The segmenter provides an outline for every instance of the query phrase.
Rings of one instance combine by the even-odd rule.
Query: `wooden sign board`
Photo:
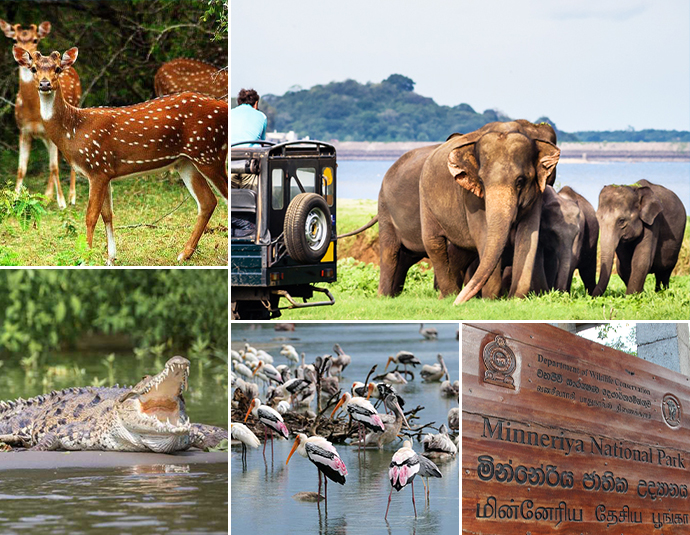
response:
[[[690,534],[690,380],[684,376],[632,356],[589,341],[547,324],[464,324],[462,335],[462,532],[491,535],[520,534]]]

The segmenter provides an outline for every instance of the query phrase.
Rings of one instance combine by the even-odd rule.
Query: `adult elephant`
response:
[[[555,143],[556,137],[552,128],[547,124],[535,125],[526,121],[513,121],[504,123],[492,123],[470,134],[453,136],[428,155],[423,165],[419,187],[423,246],[433,265],[441,297],[459,292],[459,278],[447,252],[449,242],[458,248],[460,261],[470,263],[478,254],[479,264],[477,270],[455,300],[455,305],[468,300],[482,290],[483,297],[495,297],[501,289],[501,257],[513,226],[515,230],[512,281],[509,296],[524,297],[530,290],[537,250],[543,191],[548,183],[553,183],[560,152]]]
[[[676,194],[662,186],[642,180],[631,186],[606,185],[600,193],[597,217],[601,230],[601,257],[599,281],[593,293],[595,297],[604,294],[610,279],[614,254],[619,275],[626,284],[626,294],[642,292],[647,274],[654,273],[656,278],[656,291],[669,284],[671,274],[677,262],[686,223],[686,210]]]

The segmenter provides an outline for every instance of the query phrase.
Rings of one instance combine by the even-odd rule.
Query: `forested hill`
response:
[[[313,139],[348,141],[443,141],[453,132],[471,132],[489,122],[512,119],[491,108],[478,114],[470,105],[464,103],[451,107],[438,105],[430,98],[414,93],[414,80],[399,74],[393,74],[381,82],[362,84],[354,80],[318,85],[307,90],[298,88],[287,92],[281,96],[267,94],[262,96],[260,108],[268,117],[268,130],[283,132],[294,131],[298,137],[308,136]],[[526,118],[538,122],[547,122],[556,128],[559,141],[690,141],[690,132],[651,130],[635,131],[631,130],[608,132],[584,132],[566,133],[557,129],[555,122],[546,117]]]

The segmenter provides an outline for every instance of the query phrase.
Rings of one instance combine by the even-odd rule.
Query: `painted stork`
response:
[[[418,475],[423,478],[423,482],[425,490],[425,498],[428,503],[430,494],[428,481],[429,477],[443,478],[443,476],[435,463],[423,455],[418,455],[419,463],[420,463]]]
[[[246,468],[246,454],[247,446],[254,448],[258,448],[260,441],[253,432],[242,423],[231,422],[231,439],[238,441],[242,444],[242,463]]]
[[[429,382],[439,382],[445,375],[449,380],[449,375],[442,355],[438,353],[437,358],[438,362],[437,364],[429,365],[427,364],[422,367],[420,374],[424,381]]]
[[[391,362],[399,363],[404,365],[405,371],[407,371],[407,365],[415,366],[421,364],[421,361],[410,352],[406,351],[400,351],[394,356],[389,356],[384,372]]]
[[[386,374],[379,378],[386,383],[393,384],[407,384],[408,382],[400,373],[399,371],[394,371]]]
[[[350,393],[345,392],[335,407],[331,414],[331,419],[341,406],[345,405],[348,413],[358,424],[358,445],[362,446],[365,438],[364,431],[365,427],[374,431],[384,433],[385,427],[381,419],[381,417],[371,403],[365,397],[352,397]],[[371,382],[368,388],[368,393],[371,394],[375,387]]]
[[[333,349],[337,356],[331,360],[333,361],[331,372],[340,376],[344,370],[351,362],[351,357],[343,351],[340,345],[336,343],[333,348]]]
[[[252,371],[248,366],[241,362],[233,361],[233,364],[235,373],[243,377],[244,379],[251,380],[253,376]]]
[[[438,333],[437,329],[433,328],[424,328],[423,322],[420,326],[419,333],[427,340],[436,340],[438,337]]]
[[[319,481],[318,494],[320,499],[321,483],[321,472],[324,476],[325,491],[324,496],[327,504],[327,480],[330,479],[335,482],[344,485],[346,481],[347,469],[344,463],[340,458],[336,449],[329,441],[320,436],[315,436],[309,437],[305,434],[299,433],[291,450],[286,461],[286,466],[296,450],[300,455],[309,459],[318,468]]]
[[[409,430],[410,427],[398,402],[398,396],[394,393],[389,393],[384,400],[385,407],[393,412],[390,416],[389,414],[379,415],[385,427],[385,431],[382,433],[371,432],[365,439],[365,444],[370,444],[375,443],[378,449],[382,449],[384,445],[389,443],[395,440],[400,432],[403,422]]]
[[[373,385],[373,383],[366,384],[357,381],[352,384],[351,391],[352,396],[363,397],[367,396],[369,391],[369,385]],[[379,398],[379,389],[374,389],[369,397]]]
[[[273,436],[272,431],[276,431],[279,436],[283,436],[286,440],[289,436],[289,432],[285,424],[281,415],[274,409],[266,405],[262,405],[259,398],[254,398],[250,404],[244,420],[246,422],[250,413],[262,423],[269,435],[271,442],[272,458],[273,456]],[[265,456],[266,439],[264,445],[263,451]]]
[[[257,376],[257,373],[262,372],[269,381],[273,381],[281,385],[284,382],[281,373],[272,365],[260,360],[257,365],[253,372],[253,376]]]
[[[414,488],[413,484],[414,478],[420,470],[420,462],[419,457],[412,448],[410,440],[405,440],[402,448],[396,451],[389,466],[389,478],[391,485],[386,512],[384,519],[387,520],[387,515],[391,500],[392,490],[394,489],[398,492],[407,485],[411,483],[412,493],[412,499],[415,516],[417,516],[414,495]]]

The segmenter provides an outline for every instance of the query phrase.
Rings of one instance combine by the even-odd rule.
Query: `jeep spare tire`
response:
[[[294,197],[287,208],[284,223],[284,235],[287,251],[291,258],[301,263],[314,263],[320,261],[328,249],[331,239],[331,217],[329,208],[324,198],[314,193],[301,193]]]

